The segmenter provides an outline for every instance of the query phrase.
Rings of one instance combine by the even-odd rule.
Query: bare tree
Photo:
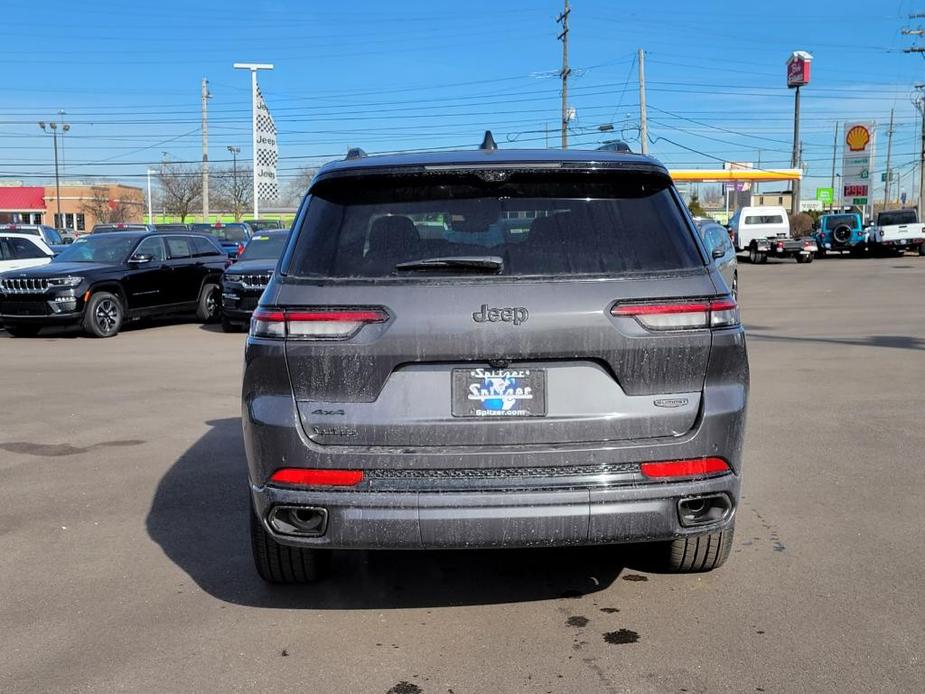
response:
[[[317,172],[317,168],[311,167],[303,167],[294,174],[281,192],[280,199],[280,204],[287,206],[298,207],[307,190],[312,179]]]
[[[160,184],[163,204],[167,212],[179,216],[181,222],[185,222],[186,217],[190,215],[192,210],[199,205],[200,198],[202,191],[202,176],[198,167],[188,167],[178,164],[164,163],[158,177]]]
[[[232,212],[236,221],[240,221],[245,211],[252,207],[252,174],[250,168],[238,168],[236,172],[231,169],[217,170],[214,174],[210,174],[216,203],[221,210]]]
[[[81,201],[81,211],[95,219],[97,223],[124,223],[134,219],[142,207],[142,200],[136,194],[126,193],[130,199],[115,198],[111,197],[111,189],[106,186],[91,186],[90,195]]]

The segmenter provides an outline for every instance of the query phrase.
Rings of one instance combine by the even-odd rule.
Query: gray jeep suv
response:
[[[644,156],[600,151],[478,151],[367,157],[360,151],[322,168],[311,183],[276,271],[253,315],[246,349],[242,409],[252,502],[251,533],[256,570],[268,582],[307,582],[321,576],[332,549],[513,547],[653,542],[669,571],[706,571],[720,566],[729,555],[739,491],[748,377],[746,344],[737,309],[662,164]]]

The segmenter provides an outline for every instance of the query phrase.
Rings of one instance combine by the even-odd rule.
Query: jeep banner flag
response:
[[[845,204],[856,205],[867,205],[871,199],[871,170],[873,159],[875,126],[874,122],[845,123],[843,145],[842,197]]]
[[[278,196],[277,166],[278,160],[277,129],[260,90],[256,85],[254,120],[253,124],[255,145],[254,162],[254,174],[257,185],[257,193],[261,200],[277,201]]]

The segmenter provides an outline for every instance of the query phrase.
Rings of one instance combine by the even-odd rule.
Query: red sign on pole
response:
[[[812,56],[804,51],[795,51],[790,57],[787,62],[787,84],[788,88],[800,87],[809,84],[810,80],[810,71]]]

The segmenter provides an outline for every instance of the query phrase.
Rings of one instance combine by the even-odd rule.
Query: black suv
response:
[[[249,241],[235,263],[226,270],[222,278],[222,326],[225,332],[235,332],[248,325],[252,313],[262,293],[268,284],[288,238],[289,231],[274,231],[255,234]]]
[[[367,157],[357,153],[323,167],[313,180],[278,266],[253,315],[245,355],[242,408],[252,501],[252,543],[257,570],[268,582],[306,581],[317,577],[332,549],[458,548],[654,542],[671,571],[709,571],[729,556],[739,495],[748,374],[745,338],[735,302],[663,165],[645,156],[605,151],[478,151]]]
[[[0,279],[0,319],[9,333],[15,336],[32,336],[45,326],[79,323],[88,334],[98,337],[114,336],[126,320],[150,316],[195,311],[200,321],[210,322],[218,319],[220,312],[220,277],[228,261],[225,252],[209,237],[193,233],[180,234],[125,231],[117,234],[93,234],[78,240],[45,266],[5,273]]]

